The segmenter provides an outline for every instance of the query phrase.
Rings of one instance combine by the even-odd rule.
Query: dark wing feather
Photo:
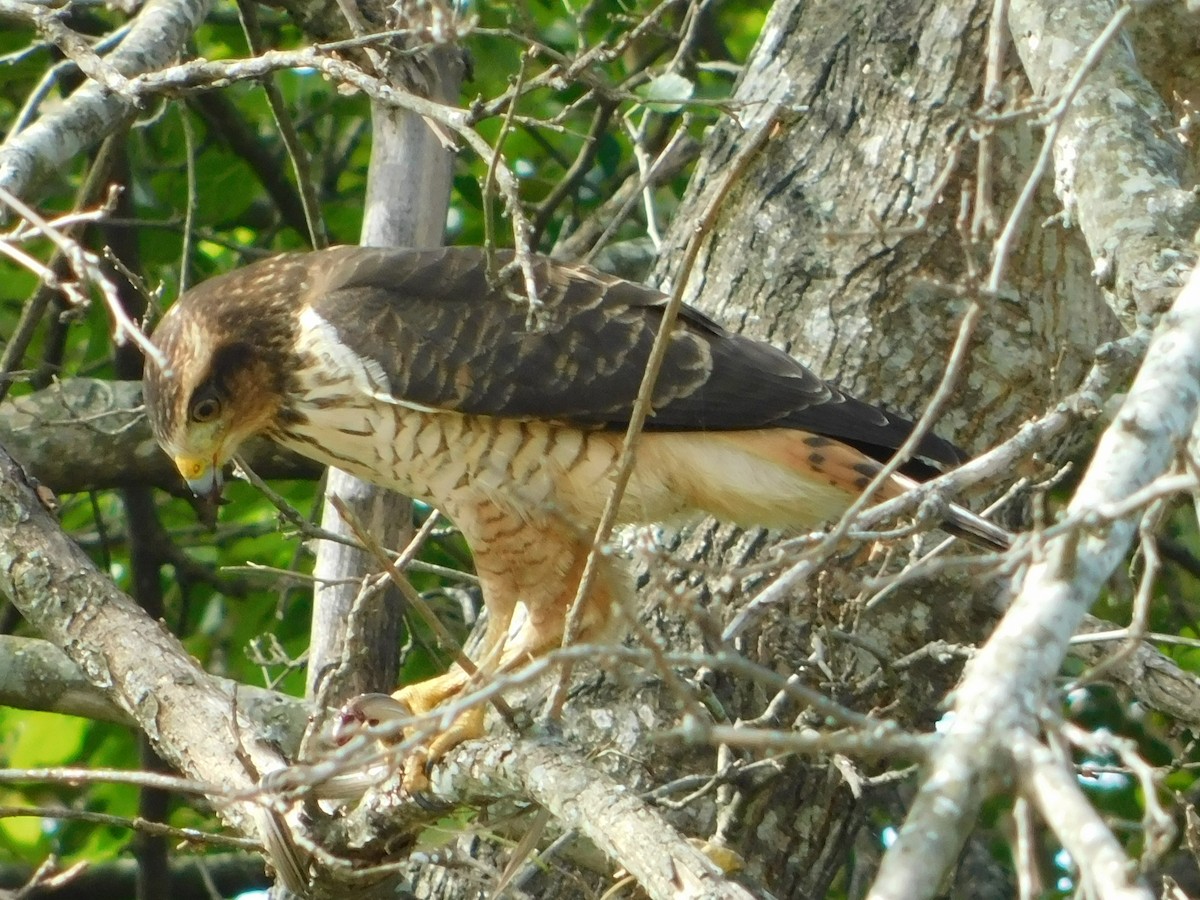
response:
[[[323,252],[329,262],[313,280],[307,300],[354,352],[379,362],[397,399],[429,407],[490,416],[549,419],[618,430],[626,426],[667,301],[662,293],[581,266],[563,265],[538,256],[533,262],[544,307],[531,316],[519,274],[503,286],[489,285],[483,252],[477,248],[448,248],[432,251],[338,248]],[[912,423],[842,394],[776,347],[727,332],[697,310],[685,307],[679,315],[654,394],[648,430],[733,430],[775,426],[807,430],[845,441],[882,460],[908,436]],[[941,463],[956,464],[963,457],[950,443],[931,435],[921,443],[920,454]],[[507,264],[512,254],[500,253],[497,262]]]

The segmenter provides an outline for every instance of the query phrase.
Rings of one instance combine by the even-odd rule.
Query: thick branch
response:
[[[68,379],[43,390],[0,403],[0,443],[33,477],[60,494],[133,485],[154,485],[183,495],[186,489],[172,463],[154,441],[143,413],[140,383],[78,378]],[[283,451],[269,443],[258,440],[241,451],[255,471],[268,478],[315,478],[321,470],[314,462]]]
[[[0,634],[0,705],[90,718],[128,726],[137,725],[126,711],[116,705],[88,679],[66,653],[48,641]],[[279,746],[290,756],[298,746],[308,715],[308,706],[297,698],[213,676],[213,680],[230,695],[237,689],[239,710],[252,721],[265,739]]]
[[[751,900],[750,892],[726,879],[714,863],[683,837],[659,813],[636,796],[627,786],[610,778],[559,741],[546,738],[493,738],[467,743],[447,757],[431,774],[433,792],[441,801],[478,807],[505,798],[529,798],[545,808],[563,830],[575,829],[635,878],[639,884],[654,900],[675,900],[685,897],[712,900]]]
[[[1014,601],[990,640],[971,662],[957,694],[952,718],[895,844],[885,856],[871,898],[932,897],[944,873],[950,870],[979,808],[987,779],[1010,763],[1010,737],[1019,730],[1035,728],[1034,716],[1046,703],[1071,638],[1110,574],[1124,557],[1137,526],[1132,515],[1089,533],[1079,528],[1047,541],[1035,558]],[[1200,396],[1200,270],[1194,272],[1151,343],[1147,356],[1115,421],[1105,433],[1066,513],[1079,519],[1142,488],[1166,469],[1191,430]]]
[[[231,716],[235,697],[202,670],[173,636],[151,619],[96,568],[79,547],[69,540],[40,502],[15,461],[0,450],[0,588],[33,626],[66,651],[94,684],[105,692],[149,737],[159,754],[190,778],[215,786],[207,793],[228,821],[243,833],[269,841],[275,820],[261,805],[247,799],[230,799],[236,791],[247,797],[255,790],[259,774],[278,770],[287,764],[275,749],[257,735],[249,718]]]
[[[1072,100],[1055,146],[1055,189],[1063,204],[1066,224],[1078,222],[1097,266],[1097,274],[1114,310],[1130,326],[1138,314],[1157,315],[1168,307],[1196,258],[1191,238],[1200,223],[1200,206],[1186,176],[1186,152],[1172,126],[1172,114],[1138,68],[1131,44],[1121,35],[1104,49],[1104,56]],[[1102,0],[1070,5],[1047,0],[1011,0],[1008,19],[1018,54],[1036,93],[1053,103],[1085,58],[1089,46],[1114,14],[1115,4]]]
[[[1200,728],[1200,678],[1179,666],[1174,660],[1155,649],[1149,641],[1139,641],[1131,654],[1122,655],[1114,662],[1115,645],[1110,642],[1083,641],[1073,643],[1070,652],[1072,656],[1094,666],[1104,666],[1103,679],[1125,685],[1142,706],[1163,713],[1182,725],[1195,729]],[[1089,615],[1084,620],[1079,630],[1080,635],[1116,630],[1118,626]]]
[[[0,186],[18,196],[25,196],[43,179],[61,170],[82,151],[115,131],[136,114],[138,109],[136,96],[113,93],[95,81],[89,80],[62,103],[43,115],[28,128],[9,137],[0,148]],[[137,15],[127,36],[115,50],[104,58],[105,65],[124,76],[156,70],[178,59],[187,41],[207,15],[212,4],[211,0],[150,0]]]
[[[1076,773],[1028,731],[1020,731],[1012,736],[1012,746],[1024,793],[1031,799],[1079,868],[1088,894],[1102,900],[1151,900],[1154,896],[1141,880],[1119,842],[1081,790]]]

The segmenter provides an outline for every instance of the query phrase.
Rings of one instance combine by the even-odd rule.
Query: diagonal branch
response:
[[[1154,895],[1137,876],[1137,872],[1112,832],[1081,790],[1076,772],[1049,747],[1039,741],[1029,731],[1021,730],[1012,736],[1013,756],[1020,774],[1022,790],[1031,800],[1073,858],[1089,888],[1088,895],[1103,900],[1152,900]]]
[[[94,685],[63,651],[49,641],[0,634],[0,705],[84,717],[136,727],[136,722]],[[309,706],[297,698],[255,686],[239,684],[214,675],[215,682],[230,696],[237,690],[239,710],[254,722],[265,738],[289,753],[298,746],[309,712]]]
[[[1095,272],[1110,305],[1129,327],[1139,315],[1156,315],[1167,308],[1196,259],[1192,236],[1200,224],[1200,207],[1187,175],[1187,151],[1172,130],[1173,114],[1142,74],[1128,39],[1121,35],[1099,48],[1104,55],[1071,99],[1069,108],[1051,110],[1050,116],[1062,118],[1055,146],[1055,190],[1063,204],[1064,225],[1078,224],[1096,264]],[[1010,29],[1025,72],[1037,93],[1053,102],[1071,83],[1079,66],[1088,65],[1088,47],[1114,17],[1112,2],[1087,2],[1067,5],[1049,0],[1012,0],[1009,12]],[[1119,16],[1135,4],[1121,5]]]
[[[667,822],[665,818],[628,788],[596,768],[563,742],[547,737],[515,738],[493,737],[466,743],[449,754],[430,776],[437,800],[475,808],[505,798],[529,798],[547,810],[562,830],[576,830],[634,877],[648,896],[657,900],[704,897],[713,900],[751,900],[752,893],[727,879],[714,863]],[[381,815],[394,823],[396,812],[388,803],[384,792],[368,795],[372,807],[354,812],[353,817]],[[429,818],[430,813],[408,804],[414,814]],[[367,823],[368,834],[375,830]]]
[[[136,95],[111,92],[98,82],[89,80],[53,111],[44,114],[26,129],[10,136],[0,147],[0,186],[22,198],[45,178],[61,170],[80,152],[115,131],[136,114],[138,107]],[[104,65],[113,72],[127,75],[156,70],[179,58],[187,41],[208,14],[213,0],[150,0],[137,15],[127,36],[115,50],[103,58]]]
[[[287,761],[257,733],[251,721],[234,714],[234,696],[198,667],[180,643],[117,588],[65,534],[41,503],[16,462],[0,449],[0,587],[31,625],[67,652],[94,685],[102,689],[146,733],[161,756],[190,778],[224,787],[230,795],[210,797],[225,818],[241,832],[279,847],[279,841],[271,836],[277,825],[273,812],[251,799],[231,799],[235,791],[245,797],[253,796],[259,775],[282,769]],[[299,883],[300,862],[291,858],[276,858],[276,866],[294,875],[290,883]]]
[[[1005,618],[971,663],[958,691],[950,722],[899,836],[884,858],[871,899],[932,897],[943,874],[951,869],[987,789],[987,780],[1009,768],[1012,734],[1035,727],[1034,717],[1047,702],[1071,638],[1108,577],[1125,556],[1136,529],[1136,513],[1090,532],[1074,529],[1045,542],[1037,553]],[[1168,467],[1191,430],[1200,397],[1200,272],[1195,270],[1152,341],[1144,363],[1116,419],[1102,437],[1093,458],[1067,510],[1067,516],[1083,518],[1145,486]]]

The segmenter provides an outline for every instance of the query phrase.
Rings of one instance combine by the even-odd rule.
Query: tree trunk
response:
[[[780,0],[773,8],[735,96],[736,116],[710,133],[696,176],[659,254],[662,282],[687,279],[685,298],[730,328],[772,341],[857,395],[919,416],[944,371],[967,305],[979,295],[979,275],[1037,148],[1037,136],[1023,121],[991,134],[990,190],[975,195],[979,145],[971,136],[984,72],[990,3],[841,4]],[[902,817],[904,790],[849,759],[792,758],[743,770],[751,754],[655,741],[655,732],[678,726],[678,697],[656,676],[639,671],[626,680],[585,679],[568,712],[568,734],[601,752],[592,761],[643,792],[690,773],[714,776],[714,788],[670,815],[681,830],[738,851],[746,883],[778,897],[824,897],[836,883],[864,888],[882,848],[879,827]],[[909,726],[930,729],[962,666],[957,646],[985,638],[998,586],[966,577],[915,580],[867,610],[861,577],[864,564],[885,573],[889,564],[858,554],[834,560],[724,646],[864,713],[878,710]],[[951,403],[936,428],[972,451],[984,450],[1079,385],[1098,345],[1120,333],[1091,276],[1092,262],[1078,233],[1044,223],[1061,207],[1046,184],[1020,229],[999,295],[985,299]],[[724,629],[768,579],[750,564],[769,557],[774,537],[710,523],[671,539],[673,554],[641,554],[643,622],[667,650],[714,652]],[[773,692],[747,677],[704,670],[683,675],[731,722],[762,717]],[[963,859],[975,891],[1011,894],[1005,874],[973,852]],[[471,897],[470,878],[425,871],[422,897]],[[523,884],[531,896],[585,897],[569,876],[540,875]],[[719,214],[691,273],[676,269],[686,244],[715,203]],[[891,664],[937,640],[952,648],[899,670]],[[774,704],[771,710],[781,728],[813,718],[800,707]],[[1011,71],[1002,84],[1007,92],[1029,90]],[[1060,458],[1073,447],[1044,447],[1046,458]],[[463,850],[485,852],[473,838]]]
[[[744,113],[716,129],[677,222],[694,223],[711,203],[721,203],[719,218],[690,275],[671,270],[689,230],[677,227],[660,256],[664,278],[689,280],[685,298],[729,327],[773,341],[855,394],[917,417],[941,378],[967,304],[978,287],[972,266],[987,266],[987,252],[1024,177],[1036,140],[1023,123],[993,135],[992,208],[978,206],[974,192],[979,148],[969,135],[983,77],[990,3],[845,4],[777,2],[736,93]],[[880,708],[902,723],[929,728],[940,713],[936,702],[956,678],[962,658],[953,654],[907,672],[889,672],[890,663],[935,640],[974,643],[986,636],[991,591],[966,579],[925,580],[865,611],[854,559],[838,560],[734,641],[735,650],[780,671],[813,672],[805,663],[824,647],[827,676],[811,684],[864,712]],[[978,453],[1074,388],[1089,368],[1096,346],[1118,333],[1091,276],[1091,259],[1077,233],[1041,225],[1059,208],[1049,186],[1043,186],[1018,238],[1002,291],[985,305],[952,400],[937,430]],[[779,780],[756,787],[726,789],[735,811],[720,833],[748,859],[748,872],[779,896],[823,896],[852,857],[850,850],[864,825],[894,819],[895,792],[885,785],[861,790],[833,765],[803,761],[790,764]],[[690,533],[680,551],[712,572],[736,573],[758,552],[758,536],[712,525]],[[775,129],[722,201],[719,192],[749,133],[770,118]],[[731,679],[720,693],[731,718],[760,716],[766,696]],[[743,581],[733,595],[704,603],[722,626],[728,624],[756,585]],[[853,633],[854,641],[821,638],[826,628]],[[710,594],[691,574],[679,573],[674,580]],[[980,222],[975,242],[964,242],[973,218]],[[1026,89],[1014,75],[1004,83],[1009,91]],[[862,838],[879,848],[879,835]]]
[[[322,541],[316,560],[312,641],[309,654],[307,695],[322,700],[325,707],[335,707],[361,693],[392,691],[397,679],[402,602],[398,592],[391,586],[358,600],[365,577],[380,567],[371,554],[340,542]],[[368,246],[436,247],[442,244],[450,193],[454,156],[433,129],[417,114],[372,104],[372,149],[361,243]],[[328,471],[322,528],[352,538],[354,533],[331,503],[337,496],[384,548],[402,548],[412,535],[412,501],[335,469]],[[463,73],[457,49],[441,46],[419,63],[405,60],[395,70],[423,68],[429,76],[422,92],[441,102],[454,102]],[[347,651],[347,635],[353,632],[353,646]]]

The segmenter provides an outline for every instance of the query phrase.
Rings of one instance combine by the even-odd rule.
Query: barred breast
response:
[[[555,513],[582,530],[591,530],[599,520],[615,478],[622,436],[609,432],[581,430],[567,425],[413,410],[357,396],[294,410],[287,423],[277,426],[272,438],[297,452],[431,504],[453,518],[457,509],[486,499],[526,519]],[[662,475],[661,467],[636,464],[618,515],[622,521],[650,522],[673,518],[689,511],[689,504]]]

